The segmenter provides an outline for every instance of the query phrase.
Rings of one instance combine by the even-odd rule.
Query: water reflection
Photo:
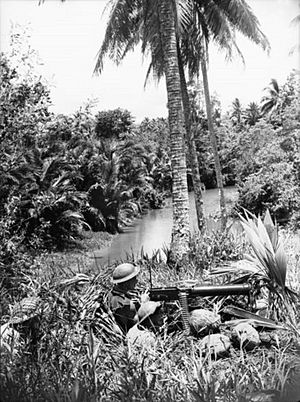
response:
[[[171,199],[168,199],[164,208],[159,210],[151,210],[143,217],[135,220],[132,226],[125,229],[124,233],[117,235],[110,246],[94,254],[101,265],[110,264],[117,260],[124,260],[128,254],[139,255],[142,249],[144,253],[152,256],[153,252],[163,248],[170,244],[172,224],[172,210]],[[205,214],[207,216],[219,210],[219,203],[218,190],[214,189],[205,191],[203,199]],[[190,222],[191,230],[195,230],[197,225],[195,208],[194,203],[194,194],[190,193],[189,197],[190,205]],[[226,187],[225,192],[226,198],[230,200],[234,199],[236,195],[236,189],[233,187]]]

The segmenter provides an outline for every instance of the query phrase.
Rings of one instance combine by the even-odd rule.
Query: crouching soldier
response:
[[[136,323],[135,318],[142,303],[147,300],[147,296],[143,294],[140,298],[135,288],[137,283],[137,277],[141,268],[130,263],[123,263],[115,268],[112,279],[114,286],[111,293],[109,303],[111,310],[117,323],[124,333],[125,335]]]

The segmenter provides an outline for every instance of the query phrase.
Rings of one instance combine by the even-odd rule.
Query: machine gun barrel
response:
[[[230,285],[218,285],[214,286],[208,285],[204,285],[184,288],[178,287],[169,287],[151,288],[149,294],[150,300],[157,301],[165,301],[178,300],[180,293],[186,293],[188,298],[198,297],[213,296],[240,295],[249,295],[251,290],[251,285],[247,284],[234,284]]]

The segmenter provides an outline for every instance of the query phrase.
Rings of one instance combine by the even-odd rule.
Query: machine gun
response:
[[[188,299],[199,297],[215,296],[244,295],[250,296],[252,288],[250,284],[241,284],[219,285],[212,286],[210,285],[204,285],[196,286],[196,281],[185,281],[173,287],[169,287],[151,288],[149,292],[150,300],[155,301],[165,302],[178,300],[180,303],[182,311],[182,319],[184,328],[188,333],[189,329],[188,315],[189,317],[188,304]]]

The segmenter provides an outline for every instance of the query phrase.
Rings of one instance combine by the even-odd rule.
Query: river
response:
[[[155,210],[151,210],[140,218],[134,220],[133,224],[125,229],[123,233],[116,235],[110,246],[95,252],[94,255],[98,263],[102,265],[109,265],[116,261],[125,260],[128,254],[138,256],[143,252],[151,257],[155,251],[163,249],[165,246],[169,246],[171,238],[172,220],[172,208],[171,198],[166,200],[166,204],[164,208]],[[203,198],[204,211],[206,216],[216,213],[219,209],[219,201],[218,188],[204,191]],[[197,223],[196,218],[196,214],[194,200],[194,193],[189,193],[190,211],[190,223],[191,231],[195,231]],[[236,187],[225,187],[225,197],[227,201],[233,201],[236,197]]]

